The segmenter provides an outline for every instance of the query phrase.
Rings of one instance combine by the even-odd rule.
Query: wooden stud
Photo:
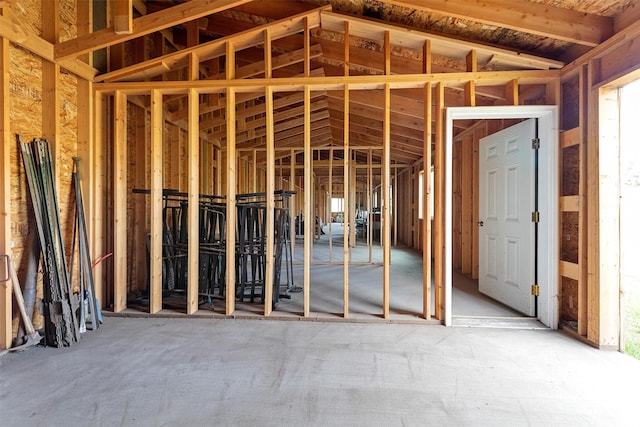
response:
[[[235,89],[229,88],[226,93],[227,101],[226,111],[227,127],[227,177],[226,200],[227,204],[226,209],[229,214],[226,218],[226,314],[231,315],[235,310],[235,290],[236,276],[235,271],[236,215],[232,214],[236,212],[236,144],[235,139],[236,135],[235,122]],[[228,62],[234,62],[228,60],[227,67],[228,76],[234,66]],[[233,54],[232,47],[228,47],[227,52],[229,59]]]
[[[188,220],[187,224],[188,230],[188,266],[187,271],[188,275],[187,294],[187,314],[193,314],[198,310],[199,288],[199,197],[200,190],[199,181],[200,170],[199,135],[199,95],[195,90],[191,89],[188,96],[189,121],[188,142]]]
[[[127,203],[127,95],[117,91],[114,96],[115,100],[114,116],[115,120],[114,139],[114,203],[113,207],[114,219],[113,253],[114,261],[114,304],[113,309],[116,313],[126,309],[127,281]]]
[[[477,72],[478,69],[477,64],[477,52],[474,48],[467,54],[466,59],[466,64],[467,72]]]
[[[310,37],[310,25],[309,18],[305,16],[304,21],[304,29],[303,33],[304,41],[304,77],[310,77],[311,73],[310,56],[311,56]]]
[[[163,130],[164,126],[163,119],[163,101],[161,92],[154,89],[151,93],[151,153],[150,158],[151,180],[150,211],[151,215],[150,232],[150,301],[149,312],[153,314],[162,310],[162,285],[163,277],[162,273],[163,241],[162,205],[163,197]]]
[[[106,157],[105,148],[105,141],[107,133],[105,113],[106,95],[100,91],[94,93],[94,128],[92,149],[94,154],[89,163],[92,170],[90,191],[94,196],[88,209],[92,214],[89,220],[89,228],[91,232],[92,252],[95,256],[101,256],[105,253],[107,245],[105,239],[104,232],[105,218],[101,213],[105,211],[105,185],[106,181],[105,170]],[[105,306],[112,300],[106,294],[105,275],[107,270],[104,263],[100,263],[94,267],[94,278],[95,296],[102,297],[100,305]]]
[[[578,263],[580,267],[580,276],[578,280],[578,334],[582,336],[587,336],[588,314],[588,293],[587,288],[588,278],[587,271],[588,261],[587,257],[588,253],[587,247],[588,237],[587,231],[589,228],[587,209],[587,179],[588,173],[586,138],[587,138],[588,118],[588,102],[587,71],[585,67],[581,67],[579,74],[579,85],[580,89],[579,96],[579,162],[578,217],[579,228],[578,241]]]
[[[344,24],[344,76],[349,76],[350,60],[349,27],[349,21],[345,19]]]
[[[393,247],[397,246],[398,242],[398,187],[398,168],[396,167],[394,168],[393,191],[393,224],[394,236]]]
[[[431,45],[431,41],[430,39],[426,39],[424,44],[423,51],[423,73],[426,74],[431,74],[432,70],[432,62]]]
[[[290,199],[290,211],[289,218],[290,222],[289,227],[290,232],[291,260],[295,259],[294,255],[295,255],[296,238],[295,225],[296,208],[297,194],[293,194]],[[293,149],[290,152],[290,158],[289,185],[288,189],[291,191],[295,191],[295,173],[296,155]]]
[[[133,30],[133,15],[132,0],[112,0],[113,16],[113,28],[115,34],[132,34]]]
[[[9,52],[10,48],[9,39],[0,36],[0,171],[0,254],[10,254],[12,238],[11,227],[11,164],[10,157],[11,147],[14,142],[11,138],[10,129],[10,114],[9,70],[10,64]],[[12,341],[12,281],[0,282],[0,349],[5,349],[11,347]],[[8,15],[8,7],[1,11],[3,16]],[[4,271],[8,271],[8,266],[0,266]]]
[[[351,152],[349,147],[350,143],[350,95],[349,86],[345,84],[343,98],[343,150],[344,148],[343,159],[344,163],[343,168],[343,257],[343,318],[349,318],[349,256],[350,252],[349,247],[349,233],[347,221],[347,211],[349,204],[349,194],[348,185],[350,177],[350,162]]]
[[[470,106],[476,106],[476,86],[475,81],[471,80],[466,83],[464,87],[464,99],[465,105]]]
[[[194,81],[199,79],[199,58],[197,54],[192,52],[189,56],[188,74],[188,78],[190,81]]]
[[[333,263],[333,256],[332,243],[333,239],[332,226],[332,218],[331,216],[333,192],[333,164],[334,150],[332,146],[329,151],[329,173],[328,182],[329,180],[328,189],[329,206],[327,220],[329,228],[329,261]]]
[[[384,72],[385,75],[391,75],[391,53],[390,34],[389,30],[386,30],[384,34],[384,53],[385,57]]]
[[[424,88],[424,133],[423,156],[423,194],[420,195],[423,201],[422,239],[423,305],[423,317],[429,321],[431,317],[431,214],[430,203],[431,175],[430,171],[431,167],[432,147],[431,141],[432,139],[432,87],[431,83],[427,83]]]
[[[312,204],[312,156],[311,145],[310,122],[310,99],[311,95],[309,86],[304,86],[304,167],[304,206],[305,210],[304,231],[304,273],[303,296],[304,294],[303,313],[304,317],[308,317],[310,308],[309,300],[310,292],[310,276],[311,254],[313,239],[313,228],[314,222]]]
[[[368,262],[371,263],[372,261],[372,254],[373,244],[372,235],[373,215],[372,211],[373,205],[372,195],[373,191],[372,156],[372,151],[370,148],[367,155],[368,157],[367,172],[367,209],[368,213],[367,226],[367,235],[368,257]]]
[[[56,191],[60,193],[60,179],[61,163],[62,159],[60,158],[61,144],[58,140],[60,133],[60,96],[58,95],[60,90],[60,65],[43,59],[42,67],[42,136],[49,141],[52,156],[54,164],[54,178]],[[52,43],[57,43],[59,38],[59,18],[60,4],[59,0],[52,0],[41,4],[43,16],[47,16],[50,18],[43,20],[43,38]]]
[[[438,83],[435,88],[436,93],[435,102],[435,139],[436,145],[435,149],[434,170],[434,232],[434,284],[436,288],[435,297],[435,317],[441,320],[444,319],[444,279],[445,275],[444,264],[445,237],[444,232],[445,200],[445,172],[444,168],[446,159],[444,135],[444,84]]]
[[[272,71],[273,67],[272,62],[272,50],[271,39],[269,34],[269,30],[270,29],[266,28],[263,33],[264,43],[264,74],[266,79],[270,79],[272,76]]]
[[[391,171],[390,165],[391,145],[390,130],[391,126],[390,111],[390,105],[391,93],[390,84],[385,84],[385,108],[383,126],[384,130],[383,149],[383,191],[382,230],[384,234],[383,241],[383,318],[389,319],[389,292],[390,270],[391,235],[390,198],[390,175]]]
[[[519,80],[515,79],[508,82],[505,87],[505,96],[509,105],[513,105],[515,106],[519,105],[519,86],[518,81]]]
[[[266,147],[266,165],[267,169],[266,180],[266,235],[266,268],[264,282],[264,315],[269,316],[272,310],[273,302],[274,256],[274,247],[275,241],[274,234],[275,204],[274,200],[275,182],[275,145],[273,127],[274,127],[273,90],[271,86],[265,87],[265,99],[267,124]],[[279,282],[276,286],[279,286]]]

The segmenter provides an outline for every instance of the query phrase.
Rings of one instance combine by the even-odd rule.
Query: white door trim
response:
[[[444,280],[445,294],[445,326],[451,326],[452,321],[452,171],[453,121],[475,119],[524,119],[535,118],[539,119],[539,136],[541,143],[539,154],[539,208],[541,215],[539,224],[538,251],[538,274],[540,293],[537,304],[538,308],[538,319],[545,325],[553,329],[557,329],[558,321],[557,295],[559,247],[558,236],[558,223],[559,213],[558,200],[559,190],[558,171],[559,139],[558,106],[528,106],[472,107],[452,107],[446,109],[446,127],[445,200],[445,241],[444,260],[445,276]]]

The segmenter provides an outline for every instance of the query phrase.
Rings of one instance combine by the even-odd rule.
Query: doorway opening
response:
[[[557,269],[558,251],[557,247],[558,179],[558,156],[557,152],[558,134],[557,106],[517,106],[513,107],[464,107],[447,109],[446,118],[445,214],[445,250],[444,254],[445,274],[444,286],[445,290],[445,325],[453,325],[453,224],[454,220],[453,203],[453,121],[458,120],[481,120],[500,119],[509,120],[538,119],[538,136],[541,142],[538,154],[539,179],[537,184],[540,196],[538,202],[539,219],[536,219],[538,229],[537,236],[539,247],[545,249],[540,251],[538,259],[538,270],[539,295],[534,304],[535,317],[546,327],[557,328]],[[517,316],[517,310],[513,313]]]
[[[619,89],[620,123],[620,199],[620,275],[621,313],[621,349],[636,358],[640,359],[640,265],[637,261],[639,253],[637,245],[637,240],[640,235],[640,224],[637,220],[637,213],[640,208],[640,146],[637,139],[640,134],[640,122],[637,118],[640,107],[640,79],[628,84]]]

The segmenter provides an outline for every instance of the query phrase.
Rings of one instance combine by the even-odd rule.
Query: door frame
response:
[[[538,132],[541,143],[539,151],[539,208],[541,212],[538,231],[538,247],[546,250],[538,250],[538,276],[540,288],[540,294],[537,301],[538,318],[544,325],[557,330],[558,322],[558,270],[559,248],[558,223],[559,213],[559,174],[558,170],[559,142],[558,107],[549,105],[474,107],[451,107],[446,109],[445,158],[444,209],[445,243],[444,252],[445,326],[452,326],[452,208],[453,120],[488,119],[538,119]]]

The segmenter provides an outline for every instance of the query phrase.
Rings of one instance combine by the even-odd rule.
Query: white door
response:
[[[480,182],[479,215],[479,291],[529,316],[535,315],[535,298],[532,294],[531,286],[534,282],[534,224],[532,220],[532,213],[535,209],[534,198],[535,158],[531,140],[535,137],[535,120],[531,119],[484,138],[480,140],[479,167]]]

